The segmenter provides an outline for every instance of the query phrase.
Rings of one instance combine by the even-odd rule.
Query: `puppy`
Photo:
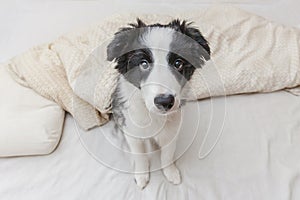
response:
[[[155,24],[147,25],[138,18],[137,23],[121,29],[115,34],[113,39],[107,47],[107,59],[116,63],[115,67],[120,74],[117,88],[113,95],[113,116],[118,126],[124,134],[128,144],[130,151],[134,156],[135,182],[142,189],[146,186],[149,181],[149,161],[147,155],[146,142],[149,140],[154,140],[161,150],[161,166],[164,174],[168,181],[174,184],[179,184],[181,180],[180,172],[174,163],[174,155],[176,147],[176,140],[181,118],[181,107],[186,99],[184,89],[188,82],[191,78],[196,68],[201,68],[210,58],[210,49],[208,43],[199,30],[193,27],[185,21],[174,20],[167,24]]]

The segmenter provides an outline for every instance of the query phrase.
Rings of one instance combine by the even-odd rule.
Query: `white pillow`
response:
[[[52,152],[56,147],[61,137],[64,119],[64,111],[55,103],[42,97],[33,91],[33,90],[20,85],[13,80],[4,66],[0,64],[0,95],[1,93],[0,102],[0,157],[48,154]]]

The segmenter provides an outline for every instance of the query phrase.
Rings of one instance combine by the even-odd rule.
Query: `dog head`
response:
[[[168,113],[178,109],[180,107],[182,98],[182,90],[185,85],[191,78],[196,68],[201,68],[206,61],[210,59],[210,49],[208,43],[199,30],[191,26],[191,23],[187,23],[186,21],[174,20],[168,24],[155,24],[147,25],[137,18],[137,23],[121,29],[115,35],[113,39],[107,48],[107,60],[117,62],[116,68],[125,78],[128,81],[141,91],[145,104],[149,111],[161,113]]]

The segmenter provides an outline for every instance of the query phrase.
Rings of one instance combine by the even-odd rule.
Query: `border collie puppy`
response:
[[[137,23],[121,29],[115,34],[113,39],[107,47],[107,59],[116,63],[115,67],[120,73],[117,88],[113,95],[113,116],[118,126],[124,134],[133,157],[135,174],[135,182],[142,189],[146,186],[149,181],[149,161],[147,155],[146,141],[150,140],[155,141],[161,152],[161,166],[164,174],[168,181],[174,184],[179,184],[181,181],[181,175],[174,163],[174,155],[176,147],[176,140],[181,118],[181,107],[185,99],[184,89],[186,84],[191,78],[196,68],[201,68],[210,58],[210,49],[208,43],[199,30],[193,27],[185,21],[174,20],[167,24],[155,24],[147,25],[138,18]]]

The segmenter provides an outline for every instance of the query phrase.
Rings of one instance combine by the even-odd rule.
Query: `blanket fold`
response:
[[[108,120],[108,116],[100,113],[90,104],[83,100],[75,94],[69,84],[64,67],[56,52],[51,49],[52,43],[35,47],[26,52],[21,55],[14,58],[6,64],[11,74],[17,82],[25,86],[33,89],[42,96],[55,102],[68,112],[72,114],[76,121],[85,129],[94,128],[92,127],[98,126],[104,123]]]
[[[190,82],[190,89],[195,95],[192,99],[200,99],[215,96],[260,92],[269,92],[289,88],[293,88],[300,85],[300,33],[299,29],[282,26],[255,15],[230,6],[214,6],[206,10],[172,15],[137,14],[121,15],[104,21],[100,24],[92,27],[84,32],[79,32],[63,36],[51,43],[38,46],[8,61],[6,65],[16,81],[23,85],[31,88],[41,95],[54,101],[71,114],[83,129],[89,129],[103,124],[108,121],[110,112],[111,96],[116,86],[118,75],[113,63],[106,61],[106,47],[116,31],[129,23],[134,22],[137,17],[141,18],[145,23],[167,23],[175,18],[184,19],[194,22],[194,26],[198,28],[209,42],[212,53],[212,61],[202,69],[197,69]]]

